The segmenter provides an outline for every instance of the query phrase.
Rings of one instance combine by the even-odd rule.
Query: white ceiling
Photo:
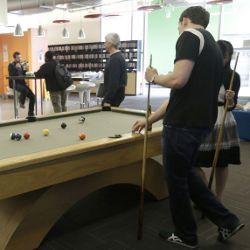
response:
[[[60,19],[64,18],[79,22],[79,19],[89,12],[94,13],[100,12],[105,14],[116,13],[122,13],[129,12],[137,10],[138,5],[150,4],[150,2],[162,4],[160,5],[164,6],[169,5],[178,6],[189,5],[188,0],[156,0],[152,1],[148,0],[7,0],[8,18],[7,26],[0,26],[0,33],[8,33],[13,32],[14,27],[17,23],[21,23],[24,29],[37,27],[39,23],[45,26],[51,25],[51,24],[54,19]],[[210,0],[194,0],[200,2],[200,4],[205,4],[205,2]],[[236,1],[243,1],[241,0],[233,0]]]

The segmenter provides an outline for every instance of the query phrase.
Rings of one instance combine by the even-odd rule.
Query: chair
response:
[[[92,80],[93,84],[94,82],[96,86],[96,103],[98,107],[101,103],[103,98],[103,92],[104,84],[103,86],[104,82],[102,78],[101,80]]]
[[[69,96],[71,92],[75,91],[76,87],[74,84],[70,85],[66,90],[66,102],[68,102]]]
[[[79,96],[80,108],[88,108],[90,105],[90,98],[91,88],[97,86],[93,83],[88,81],[80,81],[80,83],[76,85],[76,87],[75,91],[79,93]]]

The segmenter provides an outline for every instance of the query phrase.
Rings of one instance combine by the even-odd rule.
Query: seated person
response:
[[[24,79],[20,80],[15,80],[15,90],[16,90],[21,93],[20,94],[19,98],[20,106],[21,108],[25,108],[25,100],[27,96],[29,99],[29,105],[28,116],[34,116],[35,94],[34,96],[34,94],[30,88],[29,88]],[[8,67],[9,76],[24,76],[26,72],[26,68],[27,64],[23,64],[21,61],[21,56],[20,52],[14,52],[13,56],[14,60],[14,61],[9,64]],[[9,87],[13,89],[13,80],[9,80]]]

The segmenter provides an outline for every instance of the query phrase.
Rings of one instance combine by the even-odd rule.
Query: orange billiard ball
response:
[[[30,138],[30,134],[27,132],[26,131],[23,135],[24,139],[28,140]]]
[[[86,134],[82,133],[80,133],[79,136],[80,140],[84,140],[86,138]]]

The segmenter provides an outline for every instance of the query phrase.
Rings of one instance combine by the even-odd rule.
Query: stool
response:
[[[12,88],[8,87],[7,92],[7,98],[10,97],[14,96],[13,97],[14,103],[14,107],[17,107],[13,109],[15,110],[14,113],[15,118],[18,118],[19,108],[19,98],[21,94],[19,91],[15,90],[15,97],[14,94],[14,90]]]
[[[99,91],[102,89],[101,93],[102,91],[103,92],[104,84],[103,79],[99,80],[92,80],[93,84],[94,82],[96,86],[96,102],[97,106],[101,105],[103,98],[103,94],[102,92],[100,97],[100,95]]]
[[[66,102],[68,102],[68,99],[71,92],[75,91],[76,87],[74,84],[70,85],[66,90]]]
[[[80,108],[88,108],[90,105],[90,91],[92,87],[95,87],[95,84],[91,82],[87,81],[80,81],[80,83],[76,85],[76,87],[75,92],[76,90],[79,94]]]

